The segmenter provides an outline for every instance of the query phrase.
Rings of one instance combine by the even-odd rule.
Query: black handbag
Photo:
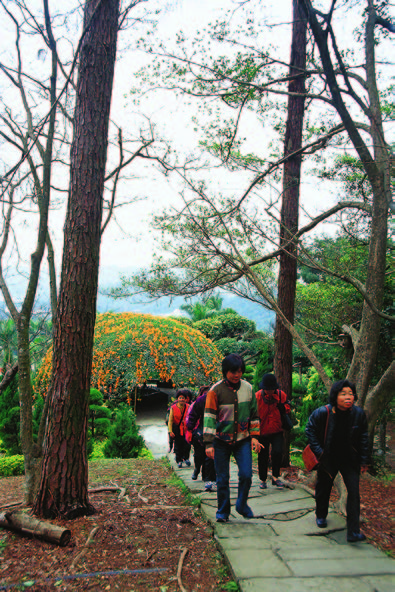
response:
[[[279,404],[278,402],[278,408],[280,412],[281,418],[282,427],[284,431],[291,431],[293,427],[293,423],[291,418],[289,414],[287,414],[285,410],[284,403],[280,402]]]
[[[289,415],[284,412],[284,413],[281,414],[281,418],[282,426],[283,430],[287,431],[291,431],[293,427],[293,423],[292,420]]]

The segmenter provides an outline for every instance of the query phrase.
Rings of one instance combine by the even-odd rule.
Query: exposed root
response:
[[[77,555],[72,562],[70,568],[70,570],[74,569],[75,566],[79,561],[85,554],[89,546],[92,542],[93,542],[95,534],[101,529],[97,526],[91,530],[91,531],[86,542],[85,543],[83,549]]]
[[[181,592],[187,592],[187,591],[183,585],[182,582],[181,576],[184,559],[188,552],[188,548],[184,548],[181,553],[178,565],[177,572],[177,579]]]
[[[143,485],[145,486],[141,487],[138,493],[138,497],[145,503],[148,503],[148,498],[143,497],[141,494],[141,492],[145,490],[147,488],[151,486],[150,484],[146,485]]]
[[[16,502],[8,504],[1,506],[0,505],[0,510],[14,507],[19,506],[24,504],[23,500],[18,502]]]

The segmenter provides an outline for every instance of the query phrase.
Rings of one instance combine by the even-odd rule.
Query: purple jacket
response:
[[[199,441],[203,442],[203,419],[207,394],[208,393],[204,393],[196,399],[190,412],[187,419],[187,428]]]

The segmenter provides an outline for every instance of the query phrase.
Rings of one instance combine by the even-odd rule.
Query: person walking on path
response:
[[[205,448],[203,441],[203,426],[205,405],[209,386],[200,387],[199,395],[195,402],[190,407],[187,417],[186,423],[188,431],[192,432],[192,444],[194,448],[194,460],[195,468],[192,476],[192,480],[196,480],[201,470],[202,475],[202,479],[205,483],[205,491],[211,491],[216,480],[214,461],[206,455]]]
[[[252,480],[252,456],[251,447],[255,450],[259,450],[261,446],[256,438],[259,434],[259,420],[256,401],[251,385],[241,378],[246,368],[243,358],[237,354],[230,354],[222,360],[223,379],[212,386],[207,394],[204,416],[204,428],[203,433],[207,456],[214,460],[217,479],[217,509],[216,516],[217,522],[227,522],[231,511],[229,482],[230,468],[230,456],[234,455],[238,468],[238,495],[236,503],[236,511],[246,518],[253,518],[253,513],[247,502]]]
[[[262,379],[260,385],[260,389],[256,394],[257,403],[260,422],[260,435],[258,439],[263,446],[258,453],[258,470],[261,490],[267,488],[267,478],[269,458],[269,450],[271,445],[272,479],[272,484],[281,490],[284,486],[280,479],[280,475],[281,463],[283,455],[284,437],[282,422],[282,415],[290,413],[290,407],[286,393],[280,390],[275,375],[271,374],[265,374]]]
[[[188,409],[187,398],[192,399],[192,393],[187,389],[179,389],[176,394],[176,402],[171,406],[168,425],[169,436],[174,440],[174,449],[176,462],[179,468],[182,468],[182,464],[184,461],[187,466],[191,465],[189,460],[190,446],[185,438],[186,428],[186,416]]]
[[[330,494],[336,474],[340,472],[344,480],[347,491],[347,542],[359,542],[366,539],[365,535],[360,532],[360,503],[359,484],[360,472],[367,471],[368,457],[368,431],[366,415],[363,409],[353,404],[357,401],[356,386],[351,382],[345,379],[335,382],[332,386],[329,397],[329,405],[318,408],[311,414],[306,427],[306,433],[311,449],[320,461],[317,471],[317,479],[315,491],[316,509],[316,523],[319,528],[326,528]]]

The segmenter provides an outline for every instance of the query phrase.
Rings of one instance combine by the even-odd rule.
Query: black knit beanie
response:
[[[278,385],[277,380],[274,374],[265,374],[262,379],[259,386],[263,390],[276,390],[278,389]]]

